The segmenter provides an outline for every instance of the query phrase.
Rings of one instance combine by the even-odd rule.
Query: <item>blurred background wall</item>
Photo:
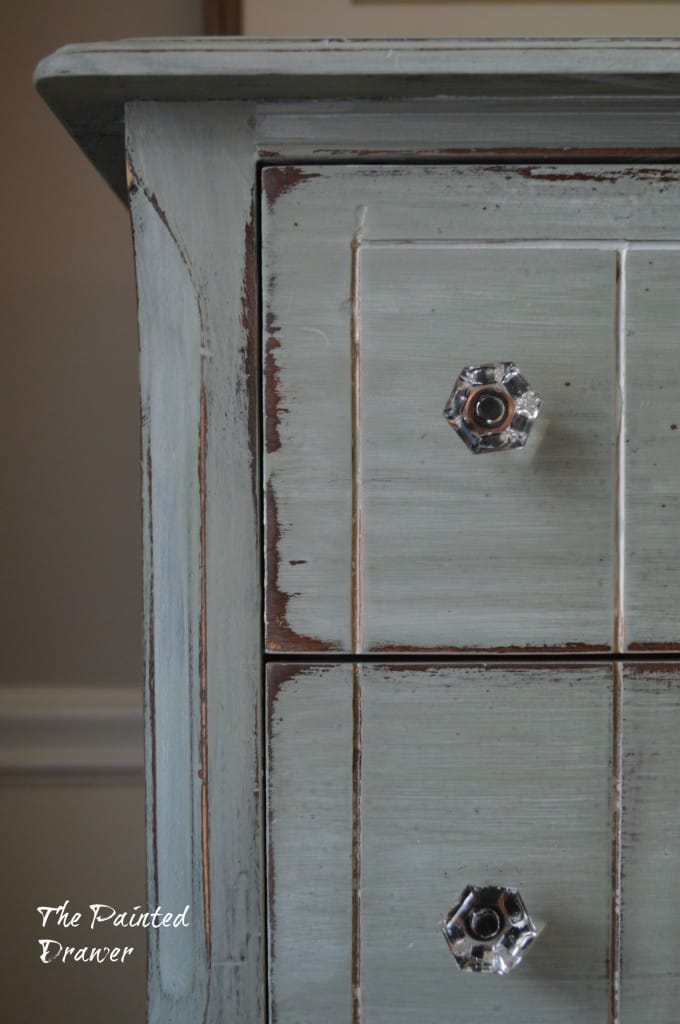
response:
[[[550,3],[537,0],[516,3],[508,0],[483,0],[476,2],[453,0],[429,4],[402,2],[354,0],[243,0],[244,32],[251,35],[376,36],[496,36],[667,35],[680,34],[680,15],[677,0],[661,0],[657,2],[570,0]]]
[[[198,34],[201,30],[201,0],[120,0],[115,4],[94,4],[89,0],[36,1],[31,4],[1,6],[0,25],[4,47],[2,105],[5,145],[2,164],[3,236],[1,381],[3,467],[0,680],[0,874],[4,912],[0,966],[0,1019],[11,1024],[142,1023],[144,1016],[144,943],[124,967],[40,965],[38,906],[70,900],[74,908],[101,901],[125,908],[145,903],[141,712],[141,615],[138,391],[134,280],[128,212],[101,181],[33,91],[30,76],[38,59],[66,42],[148,35]],[[247,35],[680,35],[680,2],[528,3],[352,4],[347,0],[243,0],[243,25]]]
[[[40,964],[38,937],[65,938],[63,930],[42,929],[36,907],[70,901],[73,910],[98,902],[126,908],[146,903],[141,713],[142,700],[139,456],[136,303],[129,221],[126,209],[98,177],[31,87],[32,70],[40,58],[66,42],[128,36],[198,34],[201,25],[200,0],[117,0],[113,4],[80,0],[0,4],[0,37],[3,41],[1,106],[4,131],[2,206],[3,246],[0,365],[2,424],[2,537],[0,677],[0,906],[0,1019],[5,1024],[142,1024],[145,999],[145,934],[134,935],[135,952],[125,965]],[[74,946],[92,941],[83,926],[71,936]]]

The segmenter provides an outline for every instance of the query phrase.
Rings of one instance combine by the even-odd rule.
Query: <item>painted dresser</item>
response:
[[[680,44],[674,40],[500,41],[187,40],[67,46],[38,66],[37,88],[131,210],[138,279],[143,443],[149,905],[191,910],[191,928],[150,935],[149,1021],[180,1024],[438,1024],[442,1021],[517,1024],[673,1024],[680,1004],[677,880],[680,867],[680,629]],[[441,925],[467,885],[518,888],[540,935],[509,976],[457,969]],[[525,447],[472,452],[441,415],[463,368],[516,364],[543,403]],[[485,439],[498,410],[487,394]]]

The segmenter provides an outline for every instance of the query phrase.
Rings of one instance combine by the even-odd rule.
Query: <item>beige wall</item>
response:
[[[0,970],[0,1019],[7,1024],[118,1024],[144,1021],[145,958],[143,935],[134,956],[124,966],[42,965],[39,961],[37,906],[70,899],[75,907],[95,901],[128,906],[145,902],[143,785],[139,763],[134,693],[141,689],[141,608],[136,305],[128,212],[95,173],[32,89],[31,76],[37,60],[66,42],[151,34],[195,34],[200,29],[200,0],[119,0],[111,4],[80,0],[1,4],[3,160],[3,264],[0,276],[0,364],[3,471],[0,669],[0,866],[3,912]],[[87,769],[87,750],[80,750],[80,771],[34,771],[64,717],[50,707],[50,690],[63,703],[63,687],[127,687],[121,721],[136,750],[124,752],[125,771],[92,775]],[[82,730],[111,721],[106,700],[102,716],[83,720]],[[47,762],[69,761],[70,749],[48,750]],[[5,770],[16,762],[34,769],[17,775]]]
[[[508,0],[467,3],[462,0],[434,4],[381,2],[355,4],[348,0],[244,0],[244,30],[248,35],[391,36],[498,36],[665,35],[680,34],[680,4],[675,0],[663,2],[589,2],[585,0],[567,0],[561,3],[543,3],[538,0],[516,4]]]
[[[144,868],[144,815],[139,784],[120,782],[80,784],[46,782],[0,787],[0,819],[2,823],[2,892],[3,896],[2,955],[0,959],[0,1019],[7,1024],[143,1024],[145,1017],[145,934],[126,930],[125,941],[136,949],[125,964],[39,964],[38,937],[52,938],[74,945],[93,944],[93,934],[98,945],[121,943],[120,929],[87,931],[83,925],[70,932],[48,926],[42,931],[37,906],[54,905],[70,898],[71,908],[85,911],[91,902],[105,903],[123,908],[145,903]]]

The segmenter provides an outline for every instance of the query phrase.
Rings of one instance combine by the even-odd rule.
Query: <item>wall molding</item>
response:
[[[49,777],[128,776],[142,781],[143,776],[143,703],[141,686],[101,687],[0,685],[0,780],[24,777]]]

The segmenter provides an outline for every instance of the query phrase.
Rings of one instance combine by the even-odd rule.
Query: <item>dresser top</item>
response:
[[[120,192],[124,131],[124,105],[129,100],[182,101],[252,99],[267,102],[303,100],[372,100],[439,97],[577,96],[680,96],[680,38],[493,39],[267,39],[220,37],[128,39],[123,41],[66,45],[38,63],[34,77],[36,89],[108,181]]]

